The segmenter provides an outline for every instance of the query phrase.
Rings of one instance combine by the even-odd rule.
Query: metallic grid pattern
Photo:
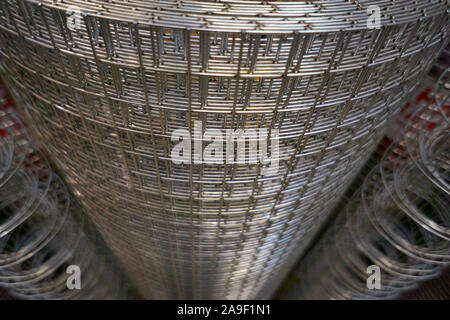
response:
[[[0,286],[5,287],[12,296],[22,299],[125,299],[127,289],[123,276],[98,235],[81,213],[78,205],[70,196],[63,182],[52,170],[44,155],[30,139],[24,126],[15,115],[11,108],[0,108],[0,272]],[[71,291],[67,284],[69,275],[66,271],[71,266],[78,266],[80,273],[80,287]]]
[[[442,89],[426,103],[422,103],[419,109],[411,114],[403,134],[388,148],[379,165],[375,166],[366,177],[361,189],[354,195],[331,228],[300,264],[297,270],[297,282],[285,293],[284,298],[299,299],[380,299],[398,298],[403,292],[416,288],[419,283],[439,276],[440,272],[450,264],[450,220],[449,203],[450,199],[449,170],[449,101],[450,83],[448,77],[436,86]],[[380,269],[380,288],[368,288],[366,282],[370,275],[366,269],[373,264]]]
[[[0,54],[6,61],[2,68],[15,98],[24,102],[25,111],[38,127],[40,135],[94,221],[144,296],[148,298],[266,298],[271,295],[377,143],[386,120],[428,69],[432,60],[443,46],[448,34],[448,3],[436,1],[322,1],[298,2],[220,1],[55,1],[7,0],[0,5]],[[280,166],[278,173],[270,176],[261,175],[261,165],[176,165],[170,160],[171,132],[186,127],[192,134],[194,120],[202,121],[203,128],[230,129],[268,128],[279,130]],[[80,28],[73,32],[67,28],[65,9],[76,4],[84,14]],[[378,4],[382,10],[382,29],[367,29],[367,6]]]

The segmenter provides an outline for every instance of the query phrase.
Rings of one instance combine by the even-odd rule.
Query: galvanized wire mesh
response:
[[[9,295],[22,299],[118,299],[127,297],[127,289],[124,277],[95,231],[81,213],[78,205],[71,198],[63,182],[52,170],[44,155],[29,137],[23,125],[10,109],[3,109],[0,103],[0,286],[8,290]],[[69,287],[71,280],[70,268],[77,268],[79,282],[75,288]]]
[[[440,78],[433,93],[426,91],[428,103],[422,100],[411,101],[409,120],[396,140],[385,153],[379,165],[375,166],[366,177],[361,189],[356,192],[334,224],[299,265],[296,271],[297,281],[284,293],[283,298],[300,299],[384,299],[400,297],[402,293],[417,287],[423,281],[437,277],[450,263],[450,215],[449,208],[450,196],[449,173],[449,122],[450,110],[449,101],[450,83],[447,69]],[[373,271],[368,272],[369,266],[377,266],[380,271],[380,286],[376,288],[368,286],[368,280]]]
[[[376,1],[253,2],[247,1],[56,1],[7,0],[0,5],[0,55],[7,58],[2,70],[16,99],[26,101],[26,111],[95,222],[145,297],[150,298],[266,298],[270,296],[375,146],[386,120],[426,71],[448,35],[448,3],[433,1],[386,1],[381,4]],[[203,128],[216,129],[266,128],[279,130],[280,159],[278,173],[267,176],[262,174],[261,165],[217,164],[175,165],[171,160],[171,132],[185,127],[193,136],[194,120],[201,121]],[[83,14],[80,26],[72,32],[66,22],[69,5],[76,5]],[[368,5],[380,6],[382,29],[368,29]]]

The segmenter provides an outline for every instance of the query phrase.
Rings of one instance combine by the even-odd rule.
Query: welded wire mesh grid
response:
[[[269,297],[377,143],[386,120],[428,68],[432,59],[443,45],[448,33],[448,3],[432,1],[416,2],[394,1],[381,4],[383,29],[367,29],[367,7],[375,2],[338,1],[333,3],[323,1],[279,3],[225,1],[219,2],[123,1],[40,1],[4,1],[0,7],[0,38],[3,45],[0,54],[6,58],[3,70],[15,98],[24,101],[28,115],[37,125],[39,133],[101,231],[146,298],[264,298]],[[175,165],[170,158],[172,131],[185,127],[193,134],[194,120],[201,121],[203,128],[214,129],[265,128],[279,130],[280,160],[278,173],[269,176],[262,175],[260,165]],[[66,23],[68,5],[77,5],[84,14],[80,28],[71,32]]]
[[[1,86],[0,89],[0,168],[0,285],[16,298],[27,299],[122,299],[127,297],[125,279],[96,232],[83,216],[77,203],[70,196],[63,182],[52,170],[41,150],[32,142],[23,124],[8,105]],[[80,273],[80,287],[69,289],[68,284],[70,275],[66,271],[71,267],[77,267]]]
[[[415,288],[420,282],[437,277],[450,263],[449,176],[449,101],[450,83],[447,68],[438,80],[428,81],[429,87],[418,96],[422,99],[411,100],[408,120],[394,142],[386,151],[379,165],[375,166],[366,177],[360,190],[355,193],[330,229],[299,265],[296,271],[296,281],[291,283],[291,288],[286,290],[281,297],[295,299],[385,299],[399,297],[401,293]],[[367,271],[369,266],[377,266],[380,271],[380,287],[370,288],[367,283],[371,272]]]

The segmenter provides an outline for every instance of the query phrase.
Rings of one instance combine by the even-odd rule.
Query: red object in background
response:
[[[8,94],[6,88],[2,82],[0,82],[0,110],[6,110],[6,112],[12,114],[17,115],[16,111],[16,107],[12,100],[10,99]],[[26,122],[20,119],[13,117],[12,120],[14,121],[15,129],[19,130],[23,128],[27,128],[28,126]],[[33,162],[33,166],[39,168],[42,164],[39,158],[36,158]],[[7,132],[0,128],[0,137],[7,137]],[[48,157],[48,153],[39,146],[36,146],[42,153]],[[35,153],[30,153],[28,156],[29,159],[33,159]],[[53,163],[49,163],[53,170],[54,168]]]
[[[7,93],[7,91],[5,87],[1,81],[0,84],[0,110],[4,109],[13,108],[15,107],[13,103],[10,99]]]

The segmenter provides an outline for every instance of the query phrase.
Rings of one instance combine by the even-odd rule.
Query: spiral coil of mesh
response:
[[[427,103],[422,101],[412,108],[415,112],[410,113],[409,121],[403,133],[386,151],[381,162],[367,176],[361,189],[355,194],[332,227],[300,264],[297,270],[297,283],[284,294],[288,298],[331,299],[393,299],[414,288],[423,281],[437,277],[450,263],[450,218],[449,206],[450,196],[449,173],[449,101],[450,83],[447,69],[437,83],[438,90]],[[368,285],[369,278],[373,271],[368,272],[369,266],[377,266],[380,271],[380,286],[375,288]]]
[[[443,45],[448,34],[448,2],[436,1],[385,1],[337,1],[281,2],[240,1],[157,1],[7,0],[0,5],[0,55],[6,59],[1,68],[15,99],[25,101],[26,110],[58,164],[68,177],[72,188],[137,287],[146,298],[269,298],[378,142],[386,121],[417,83]],[[261,173],[261,164],[174,164],[171,160],[171,133],[185,127],[194,141],[209,142],[194,136],[194,121],[199,121],[204,129],[230,130],[266,128],[279,131],[279,170],[268,177]],[[370,5],[379,5],[382,28],[369,30],[367,10]],[[78,10],[82,17],[74,31],[66,23],[68,14]]]
[[[70,196],[63,182],[52,170],[44,155],[30,139],[23,125],[11,109],[0,109],[0,285],[17,299],[123,299],[127,297],[125,279],[99,239],[91,225],[84,221],[79,208]],[[79,272],[79,285],[69,277],[75,272]]]

